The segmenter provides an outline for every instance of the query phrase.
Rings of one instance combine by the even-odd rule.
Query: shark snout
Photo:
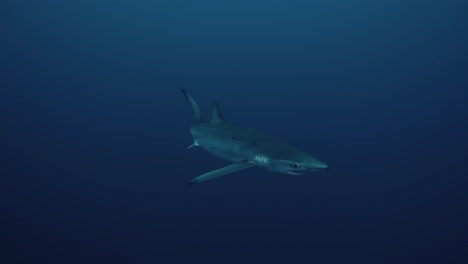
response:
[[[317,165],[315,165],[316,168],[323,169],[328,169],[328,165],[326,163],[322,162]]]
[[[315,161],[311,163],[310,170],[321,170],[328,169],[328,165],[327,164],[323,162],[318,160],[313,160]]]

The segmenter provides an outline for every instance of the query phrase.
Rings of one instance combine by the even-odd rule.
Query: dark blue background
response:
[[[346,263],[359,259],[395,263],[465,263],[468,250],[467,166],[468,28],[466,1],[369,1],[324,0],[318,1],[236,1],[64,0],[10,1],[0,3],[2,153],[1,180],[3,257],[9,260],[53,263],[92,262],[162,263],[234,260],[238,263],[304,260],[308,261]],[[193,119],[179,90],[182,86],[190,91],[209,118],[213,100],[219,101],[227,120],[273,135],[312,154],[330,164],[330,170],[301,177],[276,174],[256,168],[194,186],[186,185],[192,177],[227,164],[200,149],[185,150],[192,142],[189,129]]]

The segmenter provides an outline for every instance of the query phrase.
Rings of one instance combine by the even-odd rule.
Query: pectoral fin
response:
[[[225,167],[212,171],[208,172],[197,177],[196,177],[190,181],[190,184],[194,184],[198,183],[215,178],[219,177],[239,171],[245,169],[255,166],[255,164],[248,162],[243,162],[239,163],[234,163]]]

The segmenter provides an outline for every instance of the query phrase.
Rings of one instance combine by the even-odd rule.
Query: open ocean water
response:
[[[0,3],[0,92],[2,165],[0,171],[1,219],[1,263],[364,263],[468,263],[468,22],[466,1],[369,0],[265,1],[91,0],[69,1],[62,0],[20,1],[7,0]],[[254,168],[192,186],[187,184],[193,177],[229,164],[199,148],[185,149],[193,142],[188,129],[194,120],[179,89],[184,87],[195,97],[206,119],[210,117],[214,100],[219,103],[227,120],[269,134],[314,155],[329,164],[329,170],[296,177]]]

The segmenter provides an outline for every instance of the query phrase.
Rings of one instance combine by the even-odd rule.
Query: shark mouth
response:
[[[302,170],[291,170],[287,171],[287,174],[294,175],[302,175],[307,172],[312,172],[321,171],[324,169],[316,168],[310,168],[312,169]]]
[[[305,171],[303,170],[289,170],[287,173],[291,175],[303,175]]]
[[[305,173],[303,172],[299,172],[289,171],[288,174],[293,175],[302,175]]]

